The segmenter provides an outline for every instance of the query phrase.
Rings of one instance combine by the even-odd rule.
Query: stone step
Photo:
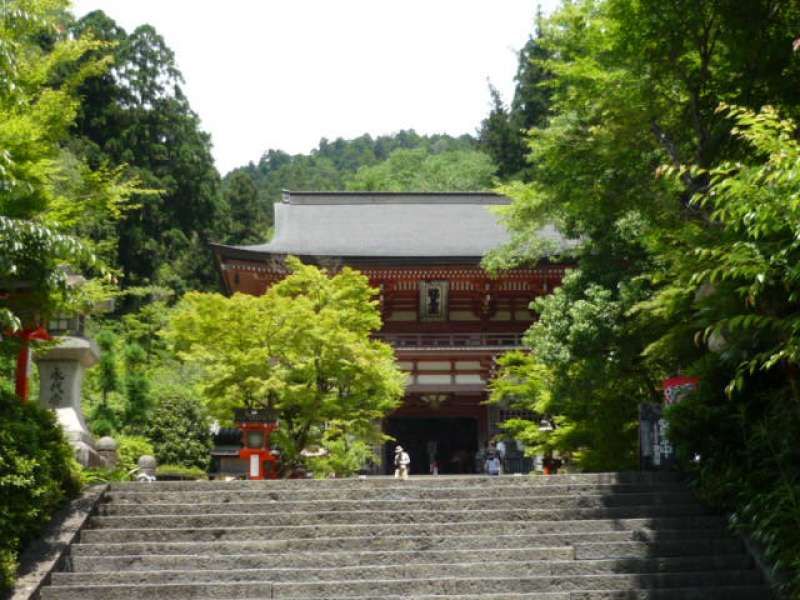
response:
[[[755,571],[718,571],[685,573],[589,575],[560,577],[556,576],[547,576],[496,578],[489,573],[485,577],[467,578],[440,577],[427,579],[291,583],[286,581],[273,583],[273,598],[299,598],[310,597],[329,598],[339,596],[366,597],[372,599],[379,595],[462,594],[481,594],[592,591],[624,591],[645,589],[729,586],[738,585],[757,585],[761,583],[760,577]]]
[[[448,510],[472,511],[490,508],[494,510],[515,510],[597,508],[631,506],[692,505],[694,501],[691,495],[686,493],[652,494],[598,495],[533,497],[527,496],[483,498],[479,499],[393,500],[357,500],[271,501],[262,499],[250,502],[176,503],[127,504],[109,503],[99,505],[99,514],[105,516],[212,514],[279,513],[300,512],[349,512],[361,510],[377,511],[422,510],[429,512]]]
[[[682,588],[636,591],[599,591],[540,593],[522,593],[450,595],[379,596],[371,596],[371,600],[769,600],[772,596],[767,586],[740,586],[738,587],[724,587]],[[323,600],[352,600],[353,596],[346,599],[341,597],[335,598],[327,597]],[[318,597],[303,597],[295,600],[322,600]]]
[[[59,585],[74,585],[140,582],[145,575],[152,577],[161,573],[182,574],[186,581],[193,581],[191,572],[228,573],[243,571],[255,574],[255,578],[273,581],[297,581],[418,578],[474,576],[476,570],[484,570],[496,577],[535,575],[565,576],[610,573],[644,573],[727,570],[749,570],[753,561],[746,555],[683,556],[663,558],[584,560],[572,560],[567,548],[516,551],[488,549],[479,552],[425,552],[301,553],[286,555],[174,556],[145,557],[141,556],[96,557],[92,560],[73,561],[71,573],[53,573],[53,583]],[[184,580],[167,578],[173,583]]]
[[[459,523],[434,523],[338,524],[283,526],[266,526],[241,524],[244,520],[239,516],[236,522],[243,525],[227,527],[217,526],[187,528],[151,525],[151,528],[127,529],[85,529],[80,534],[80,542],[86,543],[226,541],[236,541],[333,537],[372,537],[405,535],[418,536],[497,535],[565,533],[591,533],[637,529],[660,529],[698,531],[702,529],[718,529],[725,526],[725,520],[719,517],[703,516],[672,518],[638,518],[590,519],[566,521],[478,521]],[[99,519],[125,519],[122,517],[102,517]],[[178,517],[163,518],[168,522]]]
[[[735,587],[686,588],[676,589],[646,590],[571,592],[568,600],[770,600],[773,596],[767,585],[744,585]],[[517,600],[516,596],[507,596],[507,600]],[[458,600],[467,600],[466,596],[461,596]],[[439,596],[438,600],[445,600]],[[429,596],[427,600],[432,600]]]
[[[749,585],[733,587],[710,587],[615,591],[583,591],[540,593],[522,593],[437,595],[369,595],[370,600],[769,600],[771,594],[765,585]],[[59,588],[45,587],[42,591],[42,600],[209,600],[262,600],[273,597],[270,583],[260,584],[181,585],[167,586],[156,585],[144,586],[97,586],[74,588],[67,587]],[[295,596],[295,600],[352,600],[353,596],[347,598],[326,596]]]
[[[590,533],[563,533],[524,535],[493,535],[425,536],[421,537],[401,536],[315,538],[313,544],[316,551],[346,551],[361,550],[384,551],[399,550],[416,551],[434,549],[442,549],[450,551],[490,548],[499,549],[533,549],[565,546],[581,543],[645,541],[684,541],[688,543],[694,540],[738,541],[721,528],[694,531],[633,529],[626,531],[610,531]],[[71,555],[99,557],[106,555],[120,556],[124,555],[167,554],[181,555],[200,554],[211,555],[276,553],[285,552],[302,552],[308,549],[309,541],[304,538],[287,539],[260,539],[252,541],[171,542],[138,542],[73,544],[70,549]]]
[[[251,481],[247,480],[219,481],[173,481],[148,483],[130,482],[115,482],[111,484],[111,491],[137,491],[143,486],[148,486],[152,491],[175,490],[200,491],[217,490],[278,490],[282,491],[316,489],[356,489],[405,486],[409,488],[418,487],[467,487],[485,486],[494,489],[506,486],[545,486],[550,485],[601,484],[605,485],[622,484],[648,485],[682,483],[682,477],[675,473],[643,472],[623,472],[619,473],[604,473],[552,475],[548,476],[536,475],[490,477],[473,475],[453,476],[414,476],[402,483],[391,477],[374,476],[372,477],[316,480],[312,479]]]
[[[700,504],[676,505],[607,507],[597,508],[496,510],[492,509],[470,510],[355,510],[344,512],[298,512],[288,513],[236,511],[233,507],[228,512],[221,514],[184,513],[180,514],[154,514],[135,516],[100,516],[91,518],[91,527],[100,529],[236,527],[248,523],[257,523],[262,526],[285,526],[356,524],[396,524],[453,523],[483,521],[562,521],[604,519],[618,519],[696,516],[708,513]],[[263,505],[237,505],[264,510]]]
[[[683,484],[645,485],[623,484],[609,484],[536,485],[503,487],[501,491],[488,486],[411,487],[404,485],[334,489],[288,490],[279,488],[259,489],[228,489],[206,486],[201,490],[171,490],[142,483],[120,490],[113,487],[106,495],[106,500],[114,504],[123,503],[148,504],[163,503],[177,504],[188,503],[289,502],[300,500],[404,500],[447,499],[458,500],[494,498],[500,496],[523,496],[527,498],[557,496],[605,495],[609,496],[650,493],[688,493]]]
[[[691,540],[646,542],[606,542],[584,543],[574,545],[575,555],[576,560],[593,560],[615,558],[632,558],[693,556],[710,555],[726,555],[744,553],[744,546],[740,540],[719,540],[689,539]]]
[[[473,561],[478,553],[474,550],[395,550],[354,552],[350,551],[320,551],[315,548],[315,552],[303,551],[282,554],[249,552],[240,554],[194,553],[181,554],[74,556],[69,559],[69,571],[80,572],[145,570],[180,570],[237,568],[241,569],[270,568],[325,568],[364,565],[378,565],[411,564],[463,563]],[[574,552],[571,547],[503,549],[497,549],[486,546],[485,555],[493,561],[573,560]]]
[[[641,542],[598,542],[558,548],[525,548],[513,549],[491,548],[455,551],[415,550],[399,550],[360,552],[330,551],[300,552],[281,554],[233,554],[229,555],[188,553],[182,555],[164,554],[150,555],[105,556],[89,555],[72,557],[70,563],[74,573],[133,570],[137,571],[175,569],[183,570],[200,569],[219,570],[222,564],[237,568],[236,557],[242,557],[241,569],[277,567],[284,568],[316,567],[323,568],[374,565],[423,563],[440,564],[460,562],[474,562],[477,554],[483,554],[485,563],[501,560],[531,562],[557,559],[608,565],[608,560],[624,565],[643,565],[650,559],[685,560],[687,564],[701,565],[706,557],[725,557],[725,561],[733,561],[734,568],[749,568],[750,560],[739,540],[691,540],[683,541],[649,543]]]
[[[266,581],[276,582],[312,582],[378,580],[416,580],[440,577],[453,578],[471,578],[477,572],[484,571],[498,578],[525,577],[567,577],[613,573],[650,575],[656,573],[678,574],[697,571],[708,573],[726,572],[735,574],[749,569],[751,564],[737,557],[717,559],[713,557],[697,557],[695,562],[685,559],[637,560],[543,561],[495,562],[487,556],[486,560],[457,564],[444,563],[422,564],[361,565],[323,568],[236,568],[222,567],[211,569],[175,569],[77,572],[60,572],[52,574],[52,584],[62,586],[198,583]]]
[[[143,541],[211,541],[215,540],[242,541],[270,539],[291,539],[329,537],[368,537],[405,535],[424,536],[495,535],[574,533],[593,533],[637,529],[699,531],[703,529],[719,529],[725,526],[725,521],[719,517],[704,516],[700,517],[577,520],[571,521],[478,521],[462,523],[437,523],[337,524],[286,526],[271,526],[247,525],[238,527],[107,529],[86,529],[81,532],[81,541],[87,543]]]
[[[98,585],[74,587],[49,585],[42,588],[40,592],[41,600],[204,600],[226,598],[233,600],[265,600],[273,597],[273,587],[271,582],[255,582],[242,584],[238,583],[192,584],[180,584],[166,585],[162,584],[105,586]]]
[[[724,518],[707,515],[675,474],[610,474],[508,477],[416,477],[404,483],[387,477],[342,480],[115,483],[68,553],[61,572],[55,572],[41,593],[42,600],[226,600],[286,599],[305,600],[696,600],[766,600],[770,596],[742,542],[727,532]]]

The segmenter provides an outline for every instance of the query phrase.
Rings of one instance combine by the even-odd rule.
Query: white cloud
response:
[[[227,0],[76,0],[75,11],[78,16],[100,8],[128,31],[143,23],[153,24],[173,50],[185,80],[185,91],[204,128],[212,133],[216,163],[221,172],[257,159],[267,148],[279,148],[292,153],[307,152],[322,138],[354,137],[364,133],[381,134],[414,127],[419,133],[473,133],[488,109],[487,77],[510,99],[517,65],[517,54],[532,30],[536,9],[536,0]],[[558,0],[543,0],[545,10]]]

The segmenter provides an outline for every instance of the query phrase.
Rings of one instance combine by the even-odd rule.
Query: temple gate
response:
[[[384,328],[376,335],[394,347],[399,365],[409,376],[403,405],[385,419],[384,430],[412,452],[412,473],[429,473],[435,461],[439,473],[467,473],[475,471],[474,453],[498,433],[503,410],[485,405],[488,384],[498,355],[521,345],[521,337],[535,319],[529,304],[561,283],[566,264],[544,260],[534,267],[514,269],[492,278],[481,266],[481,259],[492,249],[508,241],[508,235],[492,209],[510,203],[506,197],[485,193],[284,192],[282,202],[275,205],[275,237],[268,243],[250,246],[212,245],[226,293],[240,292],[259,295],[286,275],[283,259],[289,254],[334,272],[345,265],[362,271],[378,291]],[[557,254],[571,245],[551,227],[539,232]],[[383,471],[388,471],[389,448],[385,449]]]

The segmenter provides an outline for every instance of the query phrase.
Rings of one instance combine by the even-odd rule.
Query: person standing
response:
[[[493,476],[499,476],[502,470],[501,463],[499,456],[495,453],[490,453],[485,463],[485,471],[488,475]]]
[[[402,447],[398,445],[395,450],[395,470],[394,477],[404,480],[408,480],[408,473],[411,461],[408,453],[404,451]]]

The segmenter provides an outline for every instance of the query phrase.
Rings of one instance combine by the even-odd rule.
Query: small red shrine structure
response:
[[[277,427],[277,422],[244,422],[239,424],[242,435],[242,448],[239,453],[240,458],[244,459],[248,464],[248,478],[252,480],[276,479],[278,458],[272,451],[270,447],[270,436]]]
[[[481,260],[490,250],[506,243],[510,237],[493,210],[510,202],[507,198],[489,193],[285,192],[275,208],[275,237],[268,243],[249,246],[212,245],[225,290],[260,295],[285,276],[284,258],[290,254],[334,272],[345,265],[360,270],[380,292],[379,299],[384,325],[378,336],[394,346],[399,366],[409,374],[404,404],[384,421],[384,431],[395,437],[412,456],[412,473],[428,473],[432,462],[436,460],[440,473],[473,472],[475,452],[500,432],[499,423],[517,415],[501,407],[485,405],[488,384],[497,355],[520,346],[522,336],[536,318],[529,308],[532,300],[559,285],[568,265],[543,259],[538,265],[510,270],[494,278],[481,267]],[[539,233],[556,255],[572,245],[550,226]],[[391,448],[386,445],[383,472],[389,469]]]

